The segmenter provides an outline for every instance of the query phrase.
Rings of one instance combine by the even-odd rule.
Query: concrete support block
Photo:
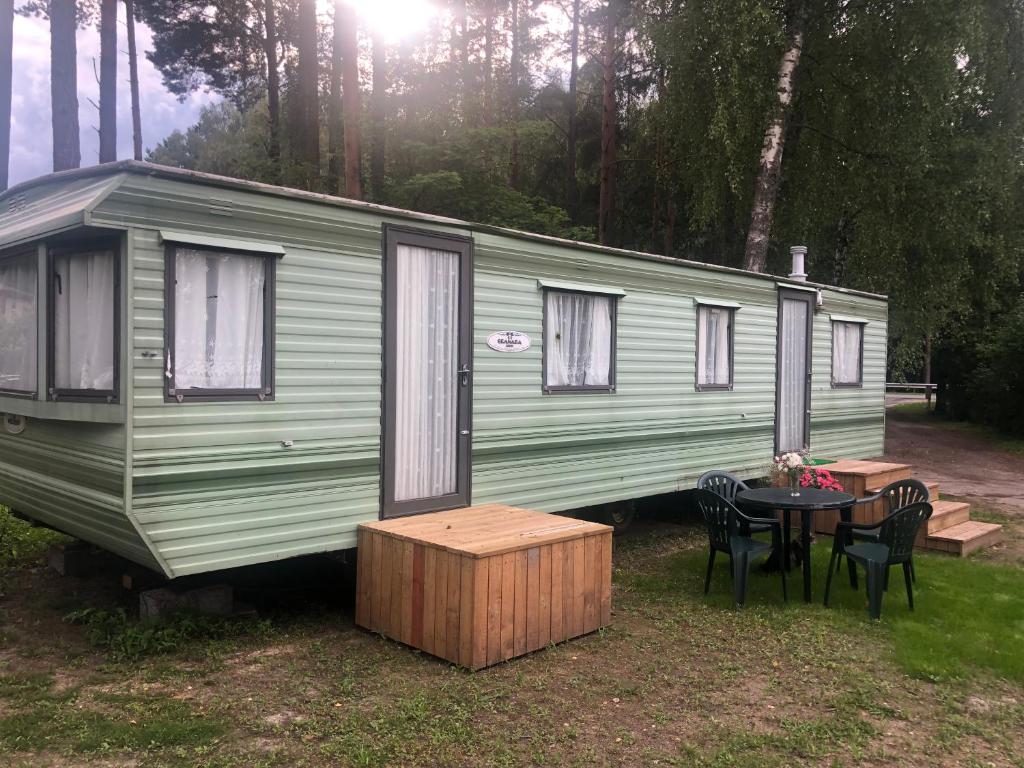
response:
[[[100,571],[102,567],[99,556],[85,542],[76,541],[66,544],[59,544],[52,546],[48,552],[47,559],[48,566],[63,576],[80,577],[85,577],[93,575]]]
[[[181,611],[216,616],[228,616],[232,614],[234,606],[233,589],[231,585],[222,584],[181,591],[176,591],[168,587],[163,587],[142,592],[139,596],[139,604],[140,620],[163,620]]]

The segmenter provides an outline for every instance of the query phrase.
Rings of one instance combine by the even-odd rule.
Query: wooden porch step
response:
[[[965,556],[977,550],[991,546],[1002,540],[1002,525],[977,521],[968,521],[950,527],[933,534],[926,536],[925,547],[930,550],[942,551],[961,556]]]
[[[912,472],[910,465],[885,462],[854,460],[841,460],[830,464],[821,465],[820,469],[828,470],[842,484],[846,491],[860,497],[868,495],[868,488],[880,488],[897,480],[911,478]]]
[[[919,530],[915,545],[924,548],[928,548],[927,537],[934,535],[951,528],[970,521],[970,505],[966,503],[939,500],[932,501],[933,513],[925,525]]]

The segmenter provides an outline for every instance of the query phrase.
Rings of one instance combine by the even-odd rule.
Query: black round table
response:
[[[811,601],[811,580],[810,547],[813,514],[818,511],[831,510],[850,510],[857,499],[849,493],[810,488],[801,488],[795,497],[789,487],[771,487],[744,490],[737,494],[736,501],[744,509],[757,509],[782,510],[784,514],[784,526],[782,567],[790,568],[791,513],[798,510],[801,514],[801,542],[803,550],[803,574],[804,598],[807,603]],[[847,518],[849,514],[843,514],[843,519]]]

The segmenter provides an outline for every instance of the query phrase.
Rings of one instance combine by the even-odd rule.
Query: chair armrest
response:
[[[850,505],[853,506],[875,502],[883,497],[883,492],[879,492],[866,497],[858,498]]]
[[[775,518],[761,518],[749,516],[740,511],[737,510],[738,514],[738,519],[746,523],[765,524],[781,525],[781,521]]]
[[[850,530],[868,530],[880,528],[884,521],[880,521],[875,523],[860,523],[841,521],[836,524],[836,529],[837,533],[840,528]]]

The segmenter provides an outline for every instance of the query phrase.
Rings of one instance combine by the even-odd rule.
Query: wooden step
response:
[[[860,497],[868,495],[868,488],[880,488],[897,480],[911,478],[912,472],[910,465],[882,462],[854,460],[841,460],[830,464],[820,465],[820,469],[828,470],[842,484],[846,491]]]
[[[919,547],[927,547],[927,537],[961,524],[970,521],[970,505],[966,503],[940,500],[932,502],[933,513],[925,525],[919,530],[915,545]]]
[[[977,550],[991,546],[1002,540],[1002,526],[998,524],[975,521],[968,521],[950,527],[926,537],[925,548],[931,550],[942,551],[961,556],[965,556]]]

